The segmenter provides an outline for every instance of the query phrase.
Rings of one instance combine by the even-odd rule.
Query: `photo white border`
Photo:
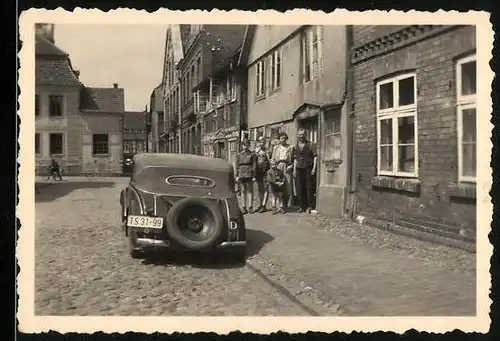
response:
[[[19,134],[19,201],[17,212],[21,225],[16,253],[20,268],[18,279],[19,304],[18,309],[19,330],[28,333],[55,331],[62,333],[71,332],[90,333],[102,331],[106,333],[131,331],[148,333],[159,332],[214,332],[225,334],[235,330],[265,334],[281,330],[290,333],[313,331],[329,332],[340,331],[344,332],[361,331],[365,332],[390,331],[402,333],[409,329],[438,333],[459,329],[465,332],[488,332],[490,324],[489,314],[491,302],[489,297],[491,278],[489,271],[493,248],[488,239],[493,210],[489,194],[492,183],[492,172],[489,165],[492,146],[490,135],[493,126],[490,121],[492,111],[491,86],[494,75],[488,64],[492,57],[493,33],[489,12],[477,12],[440,11],[434,12],[371,11],[355,12],[340,10],[330,13],[307,10],[295,10],[282,13],[272,10],[259,10],[255,12],[234,10],[230,11],[171,11],[162,9],[150,14],[144,10],[117,9],[106,12],[100,10],[76,8],[72,13],[59,8],[55,10],[33,9],[21,12],[19,30],[22,47],[20,54],[19,84],[21,91],[19,96],[21,124]],[[105,316],[79,317],[35,316],[34,311],[34,249],[35,245],[34,188],[34,137],[35,125],[32,115],[34,108],[34,26],[35,22],[48,22],[58,24],[166,24],[194,23],[215,24],[327,24],[343,25],[388,24],[392,25],[421,24],[463,24],[476,25],[478,72],[477,108],[479,114],[477,150],[489,151],[478,153],[477,160],[477,316],[473,317],[155,317],[109,317]]]

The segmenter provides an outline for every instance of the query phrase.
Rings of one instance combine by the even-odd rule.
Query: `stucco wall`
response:
[[[110,173],[121,173],[122,169],[122,157],[123,145],[121,127],[121,114],[99,113],[82,113],[82,144],[83,166],[83,172]],[[105,155],[92,155],[92,134],[108,134],[109,138],[109,154]]]
[[[320,104],[339,102],[343,99],[345,87],[346,55],[346,26],[322,26],[323,32],[323,73],[319,77],[304,84],[301,81],[302,66],[301,61],[301,37],[299,33],[295,35],[280,46],[282,50],[282,83],[280,89],[270,94],[268,84],[266,87],[266,96],[261,99],[256,99],[256,59],[249,65],[248,76],[248,121],[249,127],[257,127],[267,124],[290,120],[293,118],[293,114],[303,103]],[[260,55],[264,47],[272,45],[269,36],[282,37],[284,29],[280,26],[264,27],[257,26],[250,55]],[[269,84],[268,74],[266,79]]]
[[[36,85],[36,94],[40,96],[40,113],[38,117],[35,117],[35,132],[40,134],[40,154],[36,155],[36,167],[38,172],[45,171],[49,164],[52,157],[57,160],[64,169],[65,174],[79,173],[81,161],[81,124],[79,116],[79,87],[58,86]],[[49,117],[49,95],[59,95],[63,96],[63,116],[59,117]],[[63,154],[50,156],[50,133],[63,133]]]

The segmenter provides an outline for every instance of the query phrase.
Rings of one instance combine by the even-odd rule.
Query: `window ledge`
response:
[[[384,188],[396,190],[405,192],[414,193],[420,193],[420,180],[412,178],[397,178],[385,176],[374,176],[371,181],[372,187],[379,188]]]
[[[266,98],[266,95],[264,94],[262,95],[256,96],[255,98],[255,102],[258,102]]]
[[[111,156],[111,154],[92,154],[93,157],[107,157]]]
[[[455,198],[459,198],[476,199],[476,185],[471,183],[459,183],[457,184],[452,184],[448,185],[448,188],[447,188],[449,196]]]
[[[271,90],[270,89],[269,95],[273,95],[280,92],[281,90],[281,86],[280,86],[276,88],[275,88]]]

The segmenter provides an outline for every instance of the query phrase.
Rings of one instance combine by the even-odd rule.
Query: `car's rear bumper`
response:
[[[174,246],[172,242],[165,240],[149,238],[137,238],[134,243],[137,248],[153,247],[164,248],[170,248]],[[226,249],[241,248],[245,248],[248,242],[244,241],[226,241],[217,245],[215,249]]]

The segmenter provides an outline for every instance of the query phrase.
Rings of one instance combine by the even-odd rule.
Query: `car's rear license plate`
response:
[[[128,218],[127,222],[127,226],[132,227],[150,229],[161,229],[163,226],[163,218],[144,216],[129,215]]]

